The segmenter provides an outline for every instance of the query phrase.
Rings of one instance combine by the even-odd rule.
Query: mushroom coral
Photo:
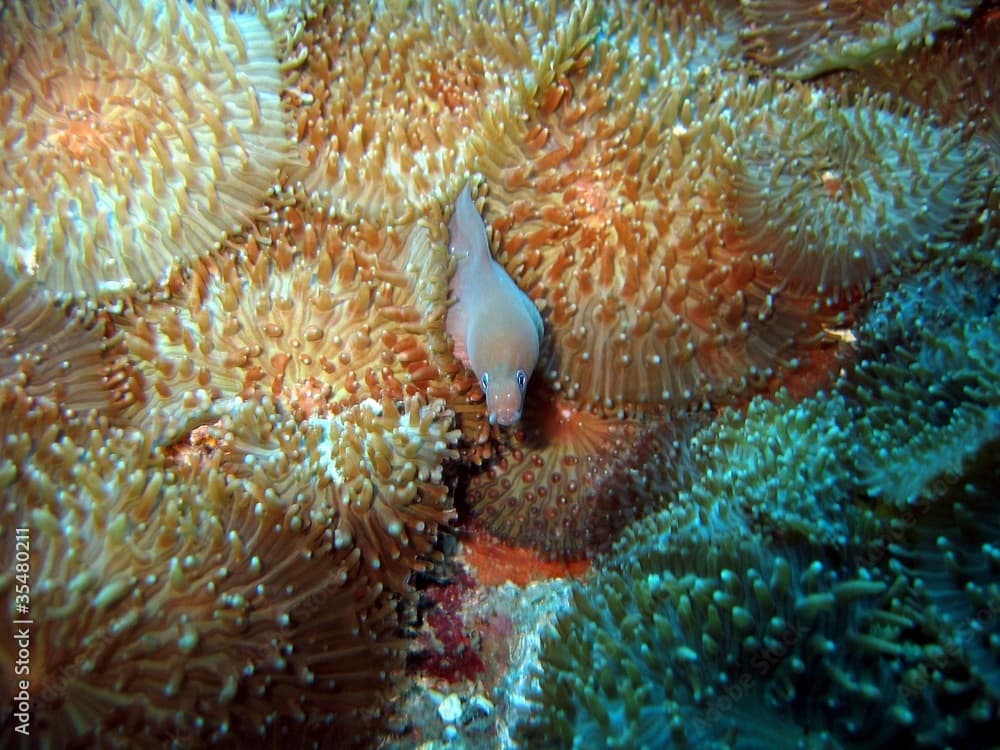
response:
[[[239,253],[223,253],[174,276],[167,294],[138,298],[115,319],[146,388],[130,413],[155,429],[161,441],[169,443],[194,426],[214,421],[238,397],[267,394],[305,411],[335,409],[385,395],[397,400],[419,393],[439,398],[451,394],[451,384],[441,370],[449,359],[443,323],[447,292],[447,250],[425,225],[413,224],[398,228],[365,221],[349,222],[306,203],[293,202],[248,235],[232,240]]]
[[[573,584],[570,606],[542,635],[536,688],[528,694],[531,710],[518,727],[518,746],[529,748],[581,748],[615,744],[632,747],[828,746],[938,746],[944,742],[968,742],[997,730],[997,704],[960,656],[949,665],[948,682],[921,678],[935,667],[934,652],[956,649],[948,627],[934,627],[911,580],[860,564],[862,548],[832,550],[807,544],[775,545],[754,534],[693,526],[677,528],[670,513],[643,520],[626,534],[618,551],[591,580]]]
[[[998,535],[993,491],[997,482],[995,401],[997,280],[995,266],[940,259],[883,292],[856,330],[857,363],[845,369],[833,392],[795,401],[785,392],[753,399],[744,411],[727,410],[690,441],[691,484],[678,488],[675,500],[625,529],[611,553],[597,559],[591,579],[574,584],[570,605],[542,635],[538,667],[517,735],[523,747],[588,747],[614,742],[633,747],[835,744],[841,746],[978,746],[1000,728],[999,594],[995,585]]]
[[[283,515],[290,529],[326,528],[335,550],[359,550],[365,576],[394,594],[409,595],[409,579],[412,572],[425,568],[432,555],[438,529],[455,516],[447,488],[442,481],[442,463],[458,455],[450,447],[460,434],[450,429],[451,417],[440,401],[423,405],[418,397],[410,397],[400,410],[391,398],[361,402],[334,415],[315,415],[297,419],[269,398],[240,404],[208,431],[222,455],[221,468],[227,475],[240,478],[247,492],[260,499],[262,506]]]
[[[965,124],[972,126],[975,135],[989,145],[989,155],[995,166],[1000,147],[1000,103],[994,93],[1000,88],[1000,16],[995,11],[976,14],[970,23],[949,33],[938,35],[933,46],[915,49],[893,59],[866,66],[857,72],[860,82],[877,90],[890,92],[918,105],[941,122],[951,125]]]
[[[691,462],[687,452],[688,438],[701,420],[693,414],[677,420],[601,417],[584,410],[540,387],[529,390],[525,413],[518,427],[510,429],[489,462],[468,480],[463,497],[476,524],[493,535],[514,544],[530,547],[553,559],[568,560],[591,556],[609,544],[626,524],[650,508],[675,498],[677,489],[689,480]]]
[[[270,32],[256,15],[231,13],[223,2],[215,10],[175,0],[159,3],[123,0],[107,2],[49,0],[32,3],[9,3],[0,12],[0,107],[6,167],[0,174],[0,244],[4,264],[33,276],[51,293],[63,297],[113,296],[162,281],[172,267],[217,249],[226,235],[252,220],[292,152],[288,119],[279,97],[282,79]]]
[[[765,191],[742,197],[738,180],[745,170],[741,128],[784,89],[717,66],[709,39],[726,46],[725,19],[693,10],[611,5],[600,17],[600,33],[531,90],[526,116],[519,104],[487,121],[478,164],[488,184],[484,218],[493,228],[494,255],[542,309],[547,332],[522,427],[497,436],[480,472],[468,479],[466,500],[478,523],[495,536],[539,549],[549,556],[591,555],[626,522],[673,495],[677,476],[685,472],[688,427],[675,428],[665,413],[690,424],[683,408],[717,405],[751,394],[795,367],[827,337],[822,327],[842,320],[842,313],[817,297],[811,285],[794,283],[776,263],[774,245],[758,248],[742,241],[740,210]],[[848,125],[839,122],[834,138]]]
[[[970,141],[964,128],[939,126],[930,116],[889,99],[862,94],[850,99],[795,86],[756,108],[739,127],[741,137],[736,145],[740,168],[735,180],[735,210],[739,217],[737,234],[751,253],[773,255],[775,268],[789,284],[835,303],[847,294],[862,290],[889,274],[939,252],[951,252],[952,244],[976,219],[985,206],[988,184],[995,178],[984,166],[986,152]]]
[[[668,58],[657,75],[657,54],[643,50],[643,25],[636,26],[633,37],[614,33],[620,20],[610,12],[599,36],[566,61],[549,83],[532,91],[528,113],[499,111],[482,125],[486,141],[478,164],[490,187],[484,215],[501,237],[495,257],[540,305],[551,339],[537,366],[542,379],[562,397],[603,415],[624,416],[722,399],[761,387],[781,366],[793,364],[792,350],[813,345],[821,338],[820,319],[810,302],[784,294],[767,255],[746,251],[731,240],[739,123],[770,91],[746,76],[701,65],[697,45],[678,45],[678,59]]]
[[[953,28],[973,13],[980,0],[831,0],[815,3],[801,3],[796,0],[743,0],[741,5],[746,23],[743,35],[747,55],[784,75],[796,78],[809,78],[834,69],[859,67],[881,59],[890,59],[911,47],[929,43],[937,32]]]
[[[726,45],[727,19],[681,6],[671,9],[610,5],[598,18],[599,33],[526,93],[527,109],[517,101],[484,123],[478,163],[488,187],[484,217],[493,229],[494,255],[542,309],[546,327],[534,397],[521,429],[500,434],[467,488],[467,503],[480,524],[503,539],[568,556],[593,553],[623,522],[673,494],[673,478],[657,467],[679,463],[661,414],[696,405],[723,405],[782,381],[830,339],[824,328],[842,325],[856,315],[859,300],[876,284],[953,250],[957,240],[976,230],[993,181],[980,144],[969,141],[967,130],[943,126],[913,107],[873,94],[841,95],[759,79],[724,69],[705,52]],[[623,480],[613,465],[632,467],[642,481]],[[798,515],[798,525],[809,526],[809,509],[773,509]],[[665,44],[650,26],[675,42]]]
[[[858,442],[852,454],[854,469],[869,493],[899,507],[939,494],[962,476],[967,462],[980,452],[983,445],[1000,437],[1000,285],[995,271],[972,263],[953,266],[942,261],[904,280],[876,303],[859,328],[859,360],[840,385],[854,413]]]
[[[0,553],[10,559],[19,527],[32,536],[33,739],[56,746],[391,745],[378,735],[385,694],[405,674],[410,695],[428,684],[405,666],[403,636],[416,627],[420,587],[463,564],[441,530],[467,522],[556,558],[589,557],[593,574],[542,641],[542,671],[520,737],[525,747],[630,742],[970,745],[998,728],[996,619],[966,628],[968,618],[994,613],[996,522],[987,491],[996,480],[996,310],[1000,208],[987,72],[970,60],[966,103],[951,108],[895,90],[868,94],[860,71],[797,84],[740,55],[739,17],[762,3],[478,3],[168,3],[4,4],[0,103],[10,178],[27,143],[36,171],[5,191],[0,309]],[[537,305],[548,332],[520,426],[489,426],[479,388],[453,355],[448,334],[448,208],[467,182],[480,198],[493,254]],[[13,584],[0,572],[0,658],[12,660]],[[104,234],[76,222],[92,207],[109,217]],[[144,60],[109,68],[122,44]],[[429,739],[413,716],[401,744]],[[92,246],[86,270],[62,261]],[[465,599],[470,610],[489,596],[481,586]],[[0,676],[9,726],[12,684]],[[922,29],[942,27],[930,3]],[[985,10],[969,28],[993,22]]]
[[[848,540],[866,512],[848,500],[857,491],[857,481],[845,456],[850,454],[856,440],[845,400],[841,394],[820,392],[796,402],[784,388],[773,397],[757,396],[743,409],[727,408],[711,423],[694,434],[689,447],[692,481],[678,488],[676,505],[711,509],[722,501],[736,504],[752,529],[764,536],[796,534],[815,542],[837,543]]]
[[[940,497],[919,501],[909,509],[912,521],[901,536],[907,543],[893,548],[894,560],[899,569],[920,580],[928,600],[931,615],[956,631],[957,647],[939,655],[943,666],[967,655],[972,672],[988,686],[994,701],[1000,699],[1000,587],[997,582],[997,572],[1000,565],[1000,529],[995,504],[995,492],[1000,483],[1000,470],[995,459],[1000,443],[995,439],[983,444],[963,475],[963,481],[952,486]],[[923,681],[935,679],[935,671],[921,675]],[[989,704],[980,704],[981,711]]]
[[[562,10],[557,3],[497,3],[486,6],[466,1],[429,6],[418,2],[401,2],[390,9],[362,3],[334,2],[308,13],[294,56],[305,62],[294,74],[286,96],[295,108],[300,155],[307,166],[296,175],[314,202],[347,215],[394,222],[425,212],[434,205],[450,205],[473,165],[472,143],[479,124],[499,102],[510,103],[517,99],[516,82],[531,82],[551,65],[557,48],[576,45],[586,34],[594,11],[588,3],[574,3]]]
[[[223,453],[222,471],[242,479],[264,503],[304,522],[329,526],[337,549],[360,549],[366,577],[398,595],[409,592],[409,574],[424,564],[439,527],[452,516],[451,499],[441,481],[441,462],[456,457],[451,448],[460,434],[450,430],[451,415],[433,395],[453,395],[450,381],[434,362],[443,363],[447,251],[426,226],[380,227],[365,220],[351,224],[302,202],[291,202],[276,217],[234,243],[239,253],[225,252],[177,276],[168,296],[138,299],[115,319],[147,388],[144,401],[135,405],[133,415],[147,424],[156,443],[173,445],[198,428],[206,446]]]
[[[0,389],[16,387],[32,398],[43,397],[58,404],[67,412],[85,414],[93,410],[109,416],[117,415],[128,402],[131,391],[135,386],[134,378],[122,355],[121,338],[109,333],[110,328],[105,317],[93,311],[53,303],[41,294],[37,283],[29,277],[18,276],[0,266]]]
[[[289,736],[322,738],[334,726],[347,744],[366,729],[377,710],[378,696],[402,653],[393,635],[397,616],[392,601],[361,572],[358,550],[334,548],[324,524],[295,525],[281,508],[262,506],[249,488],[194,452],[176,462],[154,447],[148,436],[133,428],[112,428],[97,418],[62,426],[53,404],[4,389],[0,522],[0,553],[13,561],[16,529],[26,529],[30,543],[32,732],[58,747],[133,746],[137,740],[167,747],[172,742],[190,746],[208,743],[240,747]],[[13,664],[14,595],[13,570],[4,570],[0,587],[4,663]],[[15,689],[13,675],[5,669],[0,689],[9,708]]]

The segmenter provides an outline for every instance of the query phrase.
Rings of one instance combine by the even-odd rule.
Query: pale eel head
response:
[[[496,374],[485,372],[480,376],[480,383],[486,396],[490,422],[504,426],[511,426],[519,421],[522,413],[524,396],[528,382],[529,376],[524,370],[519,369],[514,373],[501,372]]]
[[[521,418],[525,394],[532,371],[537,361],[539,348],[537,332],[532,324],[519,325],[516,317],[495,316],[485,327],[493,328],[489,335],[483,337],[482,341],[488,342],[488,346],[479,347],[480,351],[470,352],[474,370],[477,374],[484,393],[491,423],[506,426],[516,424]]]

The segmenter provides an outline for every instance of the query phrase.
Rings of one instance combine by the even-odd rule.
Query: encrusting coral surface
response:
[[[36,276],[54,295],[110,297],[161,281],[176,261],[187,261],[218,248],[228,233],[247,223],[257,213],[290,153],[287,116],[279,99],[282,80],[272,35],[256,14],[232,14],[223,3],[219,9],[199,8],[174,0],[159,4],[130,0],[102,3],[71,3],[49,0],[36,3],[10,3],[4,10],[0,39],[5,61],[0,76],[6,165],[0,183],[5,207],[0,228],[5,257],[23,273]]]
[[[52,0],[0,3],[0,561],[0,743],[5,747],[630,747],[991,747],[1000,728],[1000,528],[996,500],[1000,477],[1000,93],[996,89],[1000,8],[991,0],[791,3],[771,0],[338,2],[331,0]],[[491,425],[479,381],[454,355],[448,319],[451,207],[466,184],[486,227],[492,256],[540,312],[545,332],[518,424]]]

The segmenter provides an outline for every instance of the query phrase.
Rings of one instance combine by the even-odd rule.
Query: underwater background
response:
[[[1000,747],[1000,190],[1000,6],[991,0],[568,2],[416,2],[37,0],[0,3],[0,344],[0,744],[4,747],[657,748]],[[487,229],[492,255],[540,312],[545,332],[517,425],[493,424],[478,377],[457,359],[446,325],[454,299],[448,220],[466,184]],[[509,310],[498,304],[484,347],[502,360]]]

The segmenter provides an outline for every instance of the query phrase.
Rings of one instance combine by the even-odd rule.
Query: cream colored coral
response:
[[[153,746],[168,746],[170,737],[186,746],[254,746],[265,732],[320,735],[324,723],[336,720],[346,742],[371,713],[388,674],[401,666],[401,650],[391,638],[397,622],[395,606],[361,571],[359,551],[331,547],[322,523],[292,529],[282,510],[260,505],[250,486],[225,474],[214,460],[190,451],[175,457],[157,449],[138,428],[112,429],[99,420],[63,426],[53,406],[12,391],[0,391],[0,534],[2,559],[14,560],[14,528],[26,529],[30,540],[32,717],[54,747],[106,744],[109,736],[147,739]],[[0,621],[0,661],[14,663],[13,617]],[[6,564],[0,574],[0,610],[12,613],[14,588]],[[14,684],[0,677],[0,696],[9,706]]]
[[[911,47],[931,44],[936,33],[953,28],[972,13],[979,4],[979,0],[825,0],[821,2],[801,2],[797,0],[743,0],[742,7],[747,23],[744,36],[750,56],[792,77],[808,78],[833,69],[859,67],[878,59],[891,59]]]
[[[283,82],[270,33],[257,16],[231,13],[222,2],[215,11],[176,0],[159,3],[136,0],[13,3],[1,12],[0,116],[6,168],[0,174],[0,246],[4,263],[36,278],[56,295],[115,295],[162,281],[172,266],[206,254],[218,247],[226,235],[255,217],[290,153],[288,122],[278,95]]]
[[[270,400],[241,403],[211,431],[224,455],[224,468],[242,479],[268,510],[281,513],[292,530],[323,526],[337,550],[359,550],[368,579],[396,592],[406,592],[410,573],[425,566],[438,530],[454,516],[452,501],[442,480],[442,463],[458,455],[451,447],[460,434],[451,428],[451,415],[439,400],[428,404],[413,396],[399,408],[392,400],[367,400],[332,416],[314,416],[298,419]]]
[[[236,397],[267,393],[308,412],[389,395],[398,400],[418,392],[440,397],[447,389],[437,366],[443,350],[447,252],[441,239],[435,239],[425,226],[387,227],[364,221],[352,223],[305,204],[293,204],[236,243],[240,254],[221,253],[213,260],[198,263],[177,278],[176,293],[169,299],[138,302],[117,320],[126,337],[126,345],[147,385],[144,402],[136,404],[131,414],[138,419],[150,418],[150,426],[166,443],[195,424],[213,422]]]

